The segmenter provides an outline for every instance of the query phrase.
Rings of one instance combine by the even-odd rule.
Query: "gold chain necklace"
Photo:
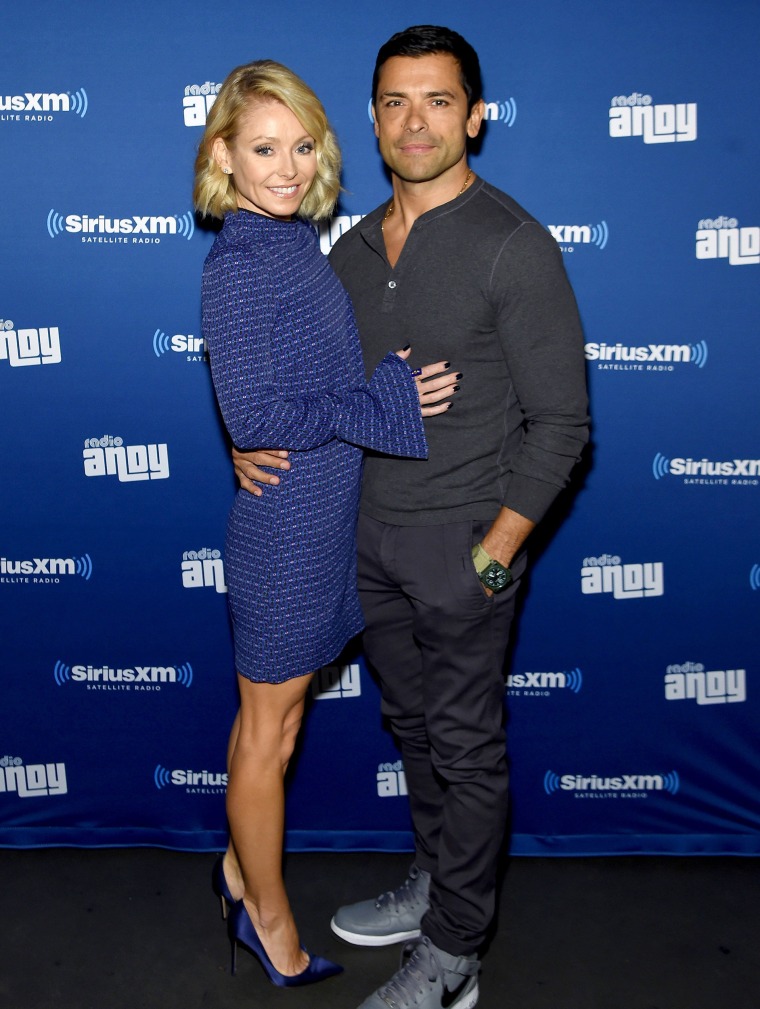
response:
[[[473,170],[468,168],[467,174],[464,182],[461,188],[455,198],[463,194],[469,183],[473,175]],[[395,208],[395,201],[392,199],[384,216],[381,223],[381,228],[393,213]]]

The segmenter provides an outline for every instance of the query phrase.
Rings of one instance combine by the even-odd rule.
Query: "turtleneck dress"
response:
[[[356,529],[364,448],[401,457],[426,458],[427,449],[415,382],[409,366],[391,351],[366,381],[351,302],[319,246],[315,230],[303,220],[284,221],[241,210],[227,214],[204,264],[202,287],[202,331],[207,343],[214,388],[229,436],[239,449],[288,449],[291,470],[279,473],[280,485],[264,487],[260,497],[238,489],[229,517],[224,557],[237,672],[251,680],[276,683],[313,671],[333,660],[364,625],[356,585]]]

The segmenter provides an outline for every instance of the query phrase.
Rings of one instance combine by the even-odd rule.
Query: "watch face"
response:
[[[512,580],[511,572],[506,568],[496,562],[492,562],[485,570],[482,576],[482,580],[492,591],[497,592],[505,588]]]

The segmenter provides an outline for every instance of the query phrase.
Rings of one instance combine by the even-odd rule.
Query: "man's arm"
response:
[[[482,545],[485,551],[494,559],[506,567],[510,565],[515,556],[526,540],[531,531],[535,528],[536,523],[514,511],[506,507],[502,507],[491,527],[483,538]]]
[[[505,247],[493,275],[495,299],[499,307],[499,335],[509,372],[525,421],[525,434],[520,450],[512,461],[505,502],[481,544],[487,554],[507,568],[567,481],[587,439],[588,424],[582,332],[575,301],[554,241],[538,225],[524,225]]]
[[[524,223],[506,242],[494,266],[491,278],[491,295],[497,316],[498,332],[513,391],[522,413],[524,433],[520,447],[510,460],[505,482],[504,507],[529,521],[538,523],[567,483],[587,441],[589,428],[582,326],[556,241],[536,223]]]

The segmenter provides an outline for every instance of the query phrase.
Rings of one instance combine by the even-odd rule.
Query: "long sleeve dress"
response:
[[[310,672],[334,659],[363,625],[356,585],[355,533],[364,447],[392,455],[426,458],[427,449],[414,378],[406,363],[390,352],[366,382],[353,311],[348,296],[320,250],[314,229],[304,221],[285,222],[241,209],[228,214],[204,264],[202,288],[202,325],[208,348],[215,391],[230,438],[239,449],[288,449],[291,467],[278,486],[267,486],[261,498],[239,489],[229,517],[225,549],[225,561],[237,672],[254,681],[278,682]]]

